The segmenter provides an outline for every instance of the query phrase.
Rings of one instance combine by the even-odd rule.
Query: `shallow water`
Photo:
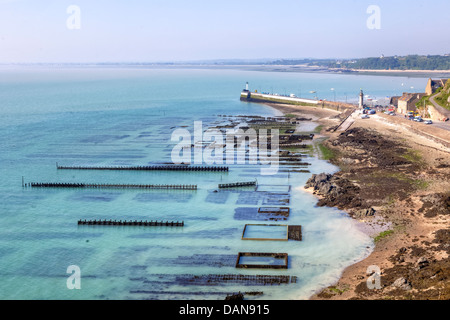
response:
[[[251,297],[255,299],[306,299],[318,289],[335,281],[345,267],[365,257],[371,250],[372,240],[360,231],[346,214],[333,208],[320,208],[315,206],[318,199],[300,189],[312,173],[333,172],[338,168],[316,158],[308,158],[310,173],[279,172],[272,176],[260,176],[260,165],[230,165],[230,172],[110,171],[87,171],[57,170],[55,165],[144,165],[171,161],[170,155],[174,145],[170,136],[177,127],[193,131],[194,121],[202,120],[205,128],[222,123],[227,119],[221,116],[247,114],[271,116],[279,113],[265,106],[240,102],[238,97],[243,85],[249,78],[262,84],[274,81],[295,86],[294,81],[306,81],[309,75],[301,75],[297,80],[290,74],[203,70],[56,69],[32,69],[0,70],[0,145],[2,152],[0,156],[0,299],[223,299],[227,294],[239,291],[263,291],[264,295]],[[22,188],[22,176],[26,182],[65,182],[155,184],[198,184],[197,191],[180,190],[64,189]],[[243,228],[247,223],[265,223],[302,225],[303,241],[261,241],[241,240]],[[289,254],[288,270],[254,269],[235,269],[237,252],[284,252]],[[156,220],[185,221],[185,227],[143,227],[77,226],[78,219]],[[260,206],[281,204],[288,193],[290,214],[287,220],[262,221],[251,211]],[[258,180],[258,192],[251,189],[214,191],[219,183],[249,181]],[[79,266],[81,271],[81,290],[69,290],[66,285],[68,277],[67,268],[72,265]],[[275,282],[288,275],[289,282],[279,285],[262,282],[260,275],[272,276]],[[365,79],[348,77],[347,87],[349,91],[357,81]],[[377,90],[382,87],[382,78],[368,81],[377,83]],[[327,75],[327,83],[333,81],[332,75]]]

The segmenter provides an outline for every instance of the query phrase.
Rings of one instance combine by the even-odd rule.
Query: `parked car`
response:
[[[427,120],[423,123],[428,124],[432,124],[432,120]]]
[[[366,119],[370,117],[366,114],[365,114],[361,116],[361,119]]]

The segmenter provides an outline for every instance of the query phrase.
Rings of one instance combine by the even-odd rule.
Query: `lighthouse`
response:
[[[360,91],[359,98],[359,108],[361,108],[362,109],[364,105],[364,96],[362,88]]]
[[[249,86],[247,81],[246,84],[245,89],[242,90],[240,100],[242,101],[246,101],[250,99],[251,95],[250,91],[249,90]]]

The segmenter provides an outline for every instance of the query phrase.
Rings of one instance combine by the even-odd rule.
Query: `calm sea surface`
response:
[[[300,189],[312,173],[335,172],[337,168],[314,157],[307,157],[310,173],[290,173],[280,170],[276,175],[262,176],[258,165],[231,165],[229,173],[191,172],[74,171],[56,169],[56,162],[63,165],[145,165],[172,161],[170,156],[175,143],[171,141],[172,132],[178,127],[193,131],[194,121],[202,121],[205,128],[227,122],[225,115],[279,115],[272,109],[262,105],[239,102],[239,95],[248,80],[253,90],[301,95],[312,99],[311,90],[322,99],[356,101],[360,88],[377,101],[407,91],[423,91],[426,79],[392,77],[252,72],[228,70],[197,70],[86,68],[60,69],[2,67],[0,74],[0,299],[223,299],[227,294],[240,291],[264,293],[246,297],[253,299],[306,299],[317,290],[336,281],[345,267],[365,257],[372,248],[372,240],[360,232],[346,214],[336,209],[315,207],[316,198]],[[303,241],[261,241],[241,240],[244,224],[269,223],[255,220],[249,212],[261,206],[279,206],[284,198],[289,198],[290,216],[286,221],[269,222],[275,224],[303,225]],[[198,191],[46,189],[22,188],[22,177],[28,182],[64,182],[154,184],[198,184]],[[235,269],[238,252],[283,252],[289,255],[288,270],[256,269]],[[184,228],[141,227],[77,226],[78,219],[156,220],[185,221]],[[248,189],[213,193],[219,183],[256,180],[261,187],[259,193]],[[81,271],[81,290],[67,288],[67,267],[77,265]],[[276,239],[284,230],[276,227],[266,235]],[[275,281],[285,280],[280,285],[261,281],[263,275]],[[249,230],[249,236],[259,236],[264,230]]]

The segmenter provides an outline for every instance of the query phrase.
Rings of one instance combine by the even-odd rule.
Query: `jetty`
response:
[[[228,172],[230,167],[224,166],[201,166],[179,165],[161,165],[139,166],[62,166],[57,163],[56,166],[58,170],[113,170],[117,171],[121,170],[136,171],[194,171],[199,172],[203,171],[220,172]]]
[[[315,99],[304,98],[298,97],[293,94],[287,95],[277,94],[263,93],[255,91],[251,93],[247,82],[245,89],[242,90],[240,94],[240,101],[250,102],[270,104],[272,103],[279,104],[285,104],[318,107],[326,108],[339,111],[352,110],[357,106],[353,104],[345,102],[335,101],[330,101],[323,99],[319,99],[316,96]],[[316,93],[314,90],[310,93]]]
[[[232,188],[241,187],[256,186],[256,181],[251,181],[253,182],[238,182],[234,183],[220,184],[217,186],[220,188]]]
[[[113,226],[143,226],[154,227],[158,226],[175,227],[184,227],[184,221],[179,222],[179,221],[174,222],[174,221],[147,221],[142,221],[133,220],[135,221],[119,220],[120,221],[114,220],[78,220],[78,225],[90,225]]]
[[[274,94],[251,92],[247,89],[241,92],[240,100],[243,101],[255,102],[276,103],[300,104],[313,105],[319,105],[322,101],[316,100],[303,98],[287,96]]]
[[[52,182],[42,183],[33,182],[29,183],[25,183],[23,186],[25,187],[38,188],[78,188],[103,189],[107,188],[108,189],[154,189],[177,190],[197,190],[197,185],[164,185],[142,184],[102,184],[80,183],[56,183]]]

